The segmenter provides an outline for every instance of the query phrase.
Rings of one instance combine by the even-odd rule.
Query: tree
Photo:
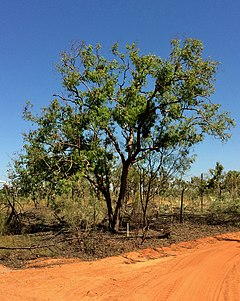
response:
[[[215,169],[211,169],[209,170],[211,177],[209,180],[208,187],[209,188],[215,190],[218,197],[219,198],[221,198],[223,188],[224,176],[224,171],[223,173],[224,167],[218,162],[216,162],[216,164]]]
[[[240,171],[230,170],[225,175],[223,183],[224,188],[229,192],[231,199],[234,199],[232,200],[239,198],[240,192]]]
[[[208,98],[214,93],[214,81],[218,63],[202,56],[203,46],[200,41],[193,39],[187,39],[182,42],[178,40],[171,41],[171,52],[168,59],[163,59],[156,55],[151,54],[143,55],[135,44],[127,45],[124,52],[119,51],[119,44],[114,44],[111,49],[112,58],[108,59],[101,55],[101,45],[91,46],[84,43],[73,46],[70,52],[63,52],[58,68],[61,75],[65,93],[56,96],[49,106],[43,109],[40,115],[31,114],[31,107],[27,106],[24,115],[25,119],[33,122],[35,128],[25,134],[25,161],[23,165],[26,170],[32,169],[41,174],[43,181],[46,176],[49,181],[79,173],[91,183],[96,190],[100,192],[105,199],[108,211],[109,227],[113,232],[117,227],[120,211],[126,192],[128,173],[131,166],[147,157],[149,153],[169,150],[188,149],[203,140],[206,134],[225,140],[230,137],[228,132],[233,124],[233,120],[229,117],[228,113],[219,111],[220,105],[212,103]],[[117,200],[112,200],[112,187],[114,183],[110,180],[115,167],[120,164],[121,168]]]
[[[200,202],[201,212],[203,212],[204,200],[204,194],[206,194],[208,190],[209,186],[209,182],[207,178],[206,180],[203,173],[201,173],[200,177],[196,176],[195,176],[191,178],[191,182],[189,188],[189,189],[191,196],[192,199],[198,199],[200,196]]]
[[[166,185],[176,177],[180,177],[185,174],[186,170],[188,170],[191,164],[194,160],[194,156],[189,156],[189,149],[188,144],[183,144],[181,149],[179,146],[177,149],[172,148],[167,150],[159,150],[159,152],[151,152],[146,155],[145,158],[136,164],[135,163],[135,168],[139,174],[140,198],[143,216],[143,223],[145,227],[147,223],[147,212],[149,204],[153,200],[155,196],[163,193],[166,189]]]

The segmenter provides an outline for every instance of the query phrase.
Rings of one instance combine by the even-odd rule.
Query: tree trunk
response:
[[[119,229],[120,215],[120,209],[121,207],[125,196],[127,184],[127,178],[130,164],[129,161],[125,161],[123,164],[122,172],[121,177],[120,190],[116,206],[113,216],[112,222],[111,225],[111,230],[114,232],[118,230]]]
[[[144,227],[147,226],[148,222],[147,217],[147,213],[148,205],[150,201],[151,183],[152,185],[152,176],[149,180],[147,186],[148,184],[148,187],[145,201],[145,205],[143,209],[143,219]]]
[[[105,186],[101,178],[98,174],[95,174],[96,180],[96,182],[86,175],[85,177],[93,186],[95,190],[95,193],[101,192],[105,200],[107,206],[108,214],[108,225],[110,232],[111,230],[113,218],[112,201],[110,191],[110,183],[108,179],[108,174],[107,177],[106,185]],[[99,199],[99,196],[98,197]]]
[[[111,227],[113,219],[112,201],[111,199],[110,192],[108,191],[106,191],[103,193],[104,195],[107,207],[108,213],[108,220],[109,230],[111,230]]]

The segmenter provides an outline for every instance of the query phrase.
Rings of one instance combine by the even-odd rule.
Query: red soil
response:
[[[15,270],[0,266],[0,301],[63,301],[105,300],[144,301],[150,300],[165,301],[240,301],[240,232],[238,232],[186,242],[157,249],[148,249],[137,252],[133,252],[119,256],[92,262],[83,262],[79,260],[67,260],[63,259],[53,260],[37,260],[29,263],[28,268],[20,270]]]

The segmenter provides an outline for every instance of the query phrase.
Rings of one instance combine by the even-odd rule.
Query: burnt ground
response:
[[[95,260],[116,255],[147,248],[157,248],[167,246],[176,243],[214,235],[223,233],[239,231],[240,227],[239,216],[235,217],[234,223],[231,218],[207,216],[188,215],[182,223],[179,223],[177,217],[164,215],[151,222],[148,230],[144,231],[140,228],[130,226],[130,231],[127,238],[126,228],[117,233],[112,234],[100,227],[97,230],[71,229],[65,226],[51,228],[50,224],[45,227],[38,227],[38,231],[34,233],[27,233],[19,235],[6,235],[0,237],[0,264],[16,268],[24,268],[29,260],[33,260],[39,258],[79,258],[83,260]]]

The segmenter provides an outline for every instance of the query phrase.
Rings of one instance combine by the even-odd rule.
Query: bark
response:
[[[121,175],[120,190],[117,202],[113,216],[112,222],[111,225],[111,230],[114,232],[118,230],[119,229],[120,215],[120,210],[125,196],[127,184],[127,180],[130,164],[131,166],[131,162],[128,160],[126,160],[123,164],[122,173]]]
[[[112,201],[110,193],[110,186],[108,176],[107,177],[106,185],[105,186],[101,178],[98,174],[95,174],[96,180],[97,181],[92,180],[88,175],[85,175],[85,177],[93,186],[96,190],[97,191],[101,192],[105,200],[107,206],[108,214],[108,220],[109,230],[111,230],[113,218]]]
[[[105,191],[104,194],[105,199],[107,207],[108,213],[108,220],[109,230],[111,230],[111,227],[113,219],[112,201],[111,198],[110,193],[109,191]]]

